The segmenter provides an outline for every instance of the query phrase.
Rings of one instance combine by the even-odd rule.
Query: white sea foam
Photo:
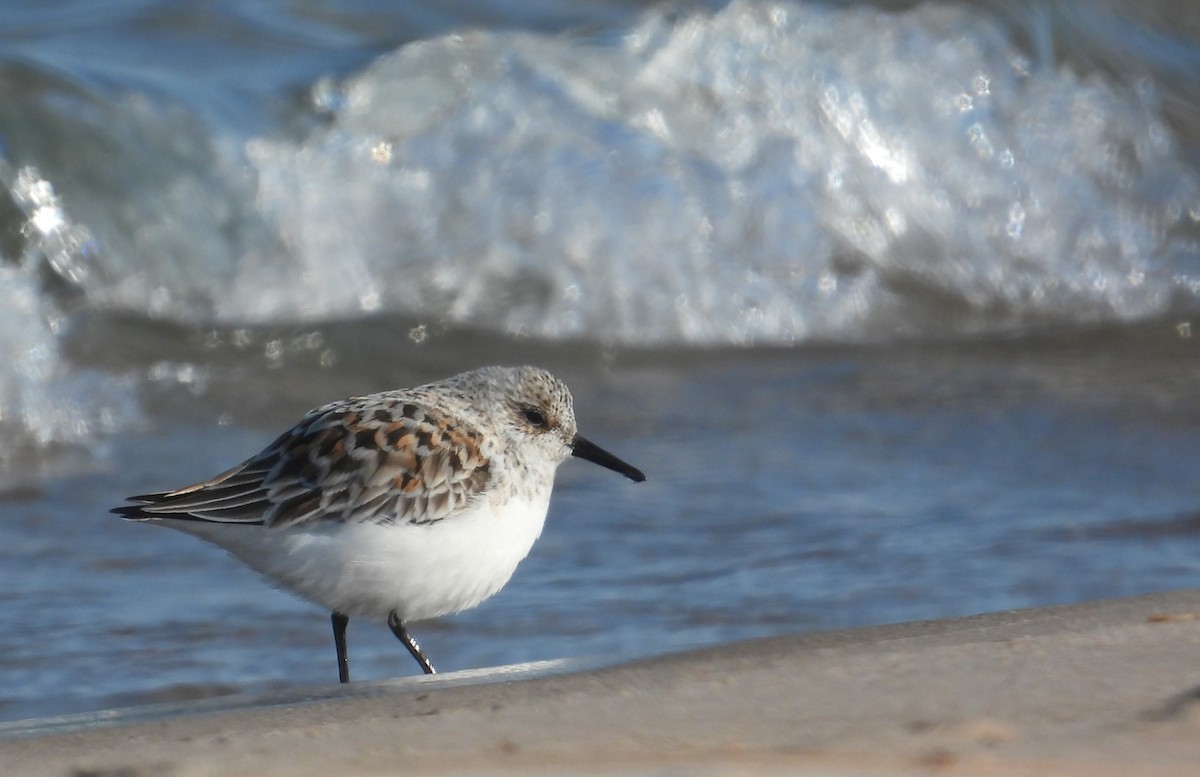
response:
[[[1196,306],[1200,181],[1162,118],[1157,91],[1027,58],[1008,26],[968,9],[930,5],[897,14],[873,9],[734,2],[721,11],[674,21],[653,15],[614,44],[583,45],[575,40],[506,32],[449,36],[406,47],[341,85],[322,84],[318,103],[329,108],[329,126],[302,140],[259,139],[248,146],[259,180],[259,206],[288,248],[289,281],[279,284],[277,259],[245,262],[221,313],[266,320],[346,315],[383,309],[549,338],[580,337],[627,343],[779,343],[997,331],[1034,325],[1136,320]]]
[[[111,432],[138,419],[138,412],[126,381],[89,370],[73,370],[62,357],[60,335],[67,317],[53,290],[55,277],[66,284],[84,284],[92,271],[87,258],[94,249],[88,230],[69,221],[51,184],[29,167],[16,171],[0,163],[0,178],[7,186],[16,207],[24,214],[21,255],[0,263],[0,353],[5,354],[0,376],[0,470],[30,464],[45,448],[69,446],[83,451],[100,445]]]

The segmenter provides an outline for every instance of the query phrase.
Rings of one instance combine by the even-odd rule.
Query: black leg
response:
[[[405,646],[422,668],[425,674],[432,674],[436,673],[434,666],[416,641],[408,632],[394,610],[389,615],[387,623],[392,632]]]
[[[349,617],[335,611],[331,614],[331,618],[337,655],[339,679],[340,683],[349,683],[349,676],[348,657],[346,648],[345,633]]]

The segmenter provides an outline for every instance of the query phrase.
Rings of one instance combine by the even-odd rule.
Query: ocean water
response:
[[[582,432],[648,473],[641,485],[578,461],[563,465],[545,533],[506,590],[476,610],[413,628],[443,671],[580,655],[613,660],[750,637],[1061,603],[1200,585],[1200,78],[1200,13],[1186,3],[634,3],[438,4],[126,1],[3,4],[0,17],[0,721],[335,681],[327,613],[269,587],[221,551],[191,538],[108,515],[129,494],[184,485],[217,473],[258,450],[309,408],[341,396],[413,384],[488,363],[541,363],[572,385]],[[383,625],[354,620],[348,639],[357,680],[412,674],[417,668]]]

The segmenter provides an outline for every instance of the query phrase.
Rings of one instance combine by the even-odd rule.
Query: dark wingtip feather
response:
[[[148,520],[152,517],[144,512],[142,504],[132,504],[110,509],[110,513],[119,515],[128,520]]]
[[[160,492],[155,493],[126,497],[126,501],[143,505],[159,503],[163,501],[168,497],[172,495],[172,492]]]
[[[120,516],[128,520],[151,520],[155,517],[144,510],[144,507],[162,502],[168,493],[153,493],[127,497],[127,501],[133,504],[112,508],[109,512]]]

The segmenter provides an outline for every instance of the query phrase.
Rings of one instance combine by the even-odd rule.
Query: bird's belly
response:
[[[217,543],[272,580],[304,598],[344,614],[382,619],[394,610],[402,621],[420,620],[457,612],[477,605],[503,587],[540,534],[549,504],[547,499],[514,499],[498,510],[487,504],[432,524],[330,523],[306,529],[269,529],[259,526],[175,525]],[[217,526],[225,530],[219,534],[209,529]]]

